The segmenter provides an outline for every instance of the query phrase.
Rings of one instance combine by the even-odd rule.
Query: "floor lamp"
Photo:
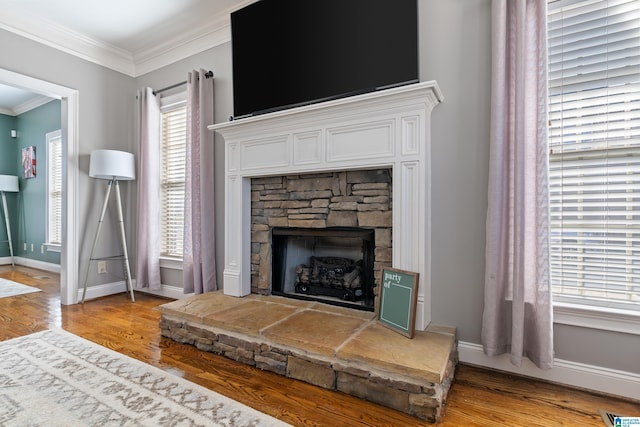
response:
[[[6,197],[6,192],[18,192],[19,190],[18,177],[11,175],[0,175],[0,190],[2,201],[7,234],[7,241],[2,242],[8,242],[10,251],[11,261],[12,266],[15,266],[14,261],[14,257],[12,239]]]
[[[87,283],[91,261],[120,259],[123,260],[126,285],[132,302],[136,302],[135,301],[131,278],[131,274],[126,241],[119,181],[135,179],[135,162],[134,155],[130,153],[121,151],[101,149],[92,151],[90,158],[89,176],[93,178],[108,180],[108,187],[98,223],[85,279],[82,300],[83,304],[86,296]],[[106,257],[94,258],[96,247],[101,230],[105,214],[110,198],[111,191],[114,186],[118,212],[119,235],[123,254],[115,256]]]

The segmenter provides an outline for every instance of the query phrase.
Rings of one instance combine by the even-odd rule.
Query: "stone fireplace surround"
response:
[[[175,301],[160,307],[162,336],[265,370],[351,395],[434,422],[441,420],[457,361],[457,341],[455,328],[430,323],[430,160],[429,155],[430,111],[442,98],[436,82],[427,82],[211,126],[225,138],[226,161],[225,182],[225,256],[223,292],[212,292]],[[330,175],[373,170],[391,170],[391,206],[385,215],[391,217],[389,234],[392,246],[381,251],[390,255],[392,267],[418,272],[420,277],[415,336],[410,339],[380,324],[373,313],[311,301],[305,301],[251,292],[251,237],[252,181],[279,176]]]
[[[371,271],[366,273],[370,283],[363,283],[364,292],[368,296],[374,292],[375,284],[380,283],[383,268],[391,267],[392,241],[392,200],[391,187],[392,177],[390,169],[334,171],[320,173],[290,175],[252,179],[251,208],[251,281],[253,293],[268,295],[277,289],[287,285],[292,286],[293,277],[288,278],[291,283],[275,283],[276,277],[274,262],[277,258],[274,244],[276,240],[271,235],[273,229],[302,229],[311,234],[320,230],[352,228],[372,230],[374,236]],[[327,298],[309,296],[306,298],[319,299],[332,303]],[[361,302],[353,302],[352,306],[364,306]],[[373,309],[373,299],[368,306]]]
[[[430,133],[431,109],[444,99],[435,80],[385,90],[213,125],[208,128],[225,137],[225,258],[223,276],[223,290],[225,294],[238,297],[251,294],[251,178],[338,171],[390,168],[393,175],[392,230],[393,238],[392,267],[419,273],[419,287],[416,314],[416,330],[424,330],[431,320],[430,248]]]

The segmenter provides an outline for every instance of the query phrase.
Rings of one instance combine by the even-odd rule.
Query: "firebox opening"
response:
[[[272,294],[307,300],[317,300],[327,303],[370,311],[374,311],[374,257],[375,233],[373,229],[345,227],[336,227],[319,229],[307,228],[286,228],[274,227],[272,231]]]

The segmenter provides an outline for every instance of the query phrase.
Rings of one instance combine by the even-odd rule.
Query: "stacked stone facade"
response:
[[[335,390],[403,412],[434,423],[438,422],[442,417],[448,395],[454,376],[455,367],[458,361],[457,344],[454,342],[450,351],[446,370],[441,382],[432,382],[382,371],[366,364],[354,364],[347,360],[317,355],[306,351],[274,344],[259,338],[233,334],[204,325],[197,324],[170,316],[163,315],[160,322],[162,336],[166,337],[178,342],[193,345],[202,351],[216,353],[239,362],[328,389]]]
[[[271,294],[271,228],[276,227],[319,228],[338,227],[357,227],[375,229],[374,274],[376,285],[380,283],[381,270],[392,266],[392,179],[391,168],[371,170],[345,171],[314,174],[253,178],[251,188],[251,279],[252,293]]]

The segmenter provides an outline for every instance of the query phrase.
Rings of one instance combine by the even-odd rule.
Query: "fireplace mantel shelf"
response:
[[[425,82],[401,86],[395,88],[367,93],[349,97],[341,98],[325,102],[312,104],[295,108],[277,111],[270,113],[247,117],[236,120],[230,120],[226,122],[217,123],[209,126],[208,129],[224,133],[224,129],[235,128],[250,124],[285,118],[291,115],[298,115],[306,113],[311,113],[337,107],[347,106],[368,101],[384,100],[391,96],[400,96],[403,94],[413,94],[417,91],[424,90],[428,92],[432,92],[438,103],[443,102],[444,97],[436,81],[429,81]]]
[[[416,312],[416,329],[424,330],[431,320],[431,289],[430,278],[431,242],[430,135],[432,109],[444,99],[435,80],[384,90],[212,125],[208,128],[225,138],[225,261],[223,277],[224,294],[239,297],[250,294],[250,242],[251,178],[360,169],[391,168],[393,173],[392,191],[393,215],[392,225],[393,243],[393,267],[419,273],[418,306]]]

